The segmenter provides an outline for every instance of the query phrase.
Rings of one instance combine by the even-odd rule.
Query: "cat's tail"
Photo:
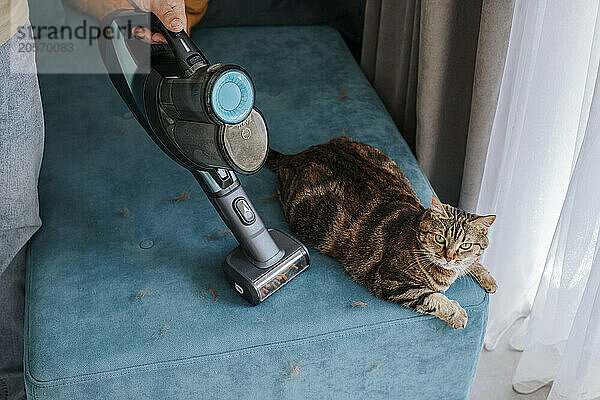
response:
[[[268,156],[265,165],[267,168],[275,172],[282,166],[286,165],[290,156],[285,154],[280,153],[270,148],[269,149]]]

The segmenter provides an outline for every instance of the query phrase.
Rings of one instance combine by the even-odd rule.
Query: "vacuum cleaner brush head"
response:
[[[280,260],[266,267],[261,268],[250,262],[239,246],[226,257],[222,266],[226,277],[231,286],[244,298],[253,305],[257,305],[266,299],[310,266],[310,257],[307,248],[300,242],[285,233],[275,229],[269,229],[270,236],[284,252]]]

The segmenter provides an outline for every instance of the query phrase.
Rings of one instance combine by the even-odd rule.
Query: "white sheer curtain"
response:
[[[517,319],[531,314],[523,345],[512,341],[513,346],[525,349],[513,381],[515,389],[528,393],[551,381],[555,381],[550,398],[591,399],[600,397],[600,261],[598,237],[600,222],[600,91],[597,84],[600,49],[599,0],[516,0],[507,57],[496,115],[494,120],[477,211],[481,213],[495,213],[499,216],[490,232],[490,244],[483,261],[498,280],[499,290],[491,298],[486,348],[493,349],[501,336]]]
[[[597,81],[586,131],[552,243],[530,317],[523,352],[513,380],[513,386],[518,392],[527,393],[536,390],[550,381],[554,381],[550,397],[558,399],[596,399],[600,397],[600,245],[598,238],[600,227],[600,81]]]

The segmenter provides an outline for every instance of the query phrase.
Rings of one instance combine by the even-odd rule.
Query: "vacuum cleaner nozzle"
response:
[[[268,131],[264,118],[254,104],[255,94],[251,76],[242,68],[235,65],[211,64],[184,31],[174,33],[166,29],[154,15],[135,10],[117,10],[103,18],[102,27],[116,34],[101,37],[99,41],[100,52],[113,84],[138,121],[158,146],[175,161],[192,172],[223,220],[241,245],[229,254],[223,264],[224,273],[234,289],[255,306],[263,301],[309,266],[309,252],[302,243],[281,231],[266,228],[234,173],[254,174],[264,165],[268,151]],[[117,34],[130,31],[132,26],[141,26],[163,33],[169,46],[149,44],[129,34]]]
[[[228,255],[223,263],[223,267],[227,280],[234,289],[251,304],[256,305],[266,299],[303,271],[309,266],[309,254],[307,249],[298,241],[278,230],[269,229],[269,233],[280,249],[284,251],[281,258],[267,268],[256,268],[255,264],[250,263],[241,248],[237,248]]]

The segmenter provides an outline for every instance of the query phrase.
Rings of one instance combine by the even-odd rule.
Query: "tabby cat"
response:
[[[432,198],[431,208],[425,209],[399,166],[380,150],[345,137],[338,137],[325,144],[314,146],[296,155],[284,155],[271,150],[266,165],[277,174],[278,194],[289,227],[307,244],[340,261],[353,279],[367,287],[375,296],[427,314],[435,315],[457,329],[465,328],[468,314],[458,303],[442,294],[459,276],[470,274],[489,294],[497,290],[496,281],[478,260],[488,244],[487,231],[495,219],[495,215],[479,216],[441,203],[436,197]]]

